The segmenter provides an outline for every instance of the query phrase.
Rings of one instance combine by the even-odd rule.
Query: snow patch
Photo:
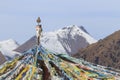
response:
[[[8,57],[12,58],[16,56],[16,55],[20,55],[18,54],[20,53],[12,51],[17,48],[19,46],[16,41],[12,40],[14,39],[10,39],[8,40],[0,41],[0,50],[6,58]]]

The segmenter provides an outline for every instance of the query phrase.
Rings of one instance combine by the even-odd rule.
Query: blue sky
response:
[[[66,26],[74,24],[80,26],[84,26],[89,33],[96,39],[98,40],[103,38],[116,31],[120,29],[120,4],[119,6],[120,0],[77,0],[1,0],[0,3],[0,40],[4,40],[12,38],[20,43],[22,43],[27,40],[34,35],[35,35],[36,18],[39,16],[41,17],[43,28],[44,31],[53,31]]]

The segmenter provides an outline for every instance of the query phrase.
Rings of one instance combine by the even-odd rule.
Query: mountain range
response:
[[[74,55],[74,57],[86,59],[84,60],[97,64],[109,67],[111,67],[115,68],[120,69],[120,30],[118,31],[117,31],[103,39],[102,39],[95,43],[90,45],[83,49],[80,49],[78,53]]]
[[[68,26],[53,32],[47,32],[42,34],[41,43],[41,45],[51,52],[55,52],[57,54],[64,54],[68,53],[70,55],[78,58],[82,58],[93,63],[109,67],[113,67],[119,69],[120,69],[120,59],[119,61],[120,53],[120,46],[119,48],[120,42],[120,35],[119,37],[120,31],[118,31],[105,38],[100,40],[97,43],[97,40],[93,39],[87,31],[88,30],[85,30],[83,26],[79,26],[81,27],[74,25],[70,25],[72,26]],[[36,45],[36,38],[34,35],[31,39],[27,40],[24,44],[20,45],[15,41],[11,39],[4,41],[0,41],[0,50],[3,54],[7,60],[11,59],[18,55],[20,55],[20,53],[22,53],[30,49]]]
[[[62,54],[66,53],[70,55],[75,54],[73,53],[79,52],[77,51],[81,48],[84,48],[90,44],[97,42],[97,40],[96,40],[90,36],[90,34],[85,30],[83,26],[79,26],[81,27],[74,25],[70,25],[72,26],[68,26],[53,32],[47,32],[42,34],[41,43],[41,45],[45,47],[47,49],[53,52],[55,52],[59,54],[62,53]],[[31,48],[35,45],[36,45],[36,36],[34,36],[31,38],[23,44],[21,45],[16,49],[14,50],[18,52],[23,52]]]
[[[0,65],[1,63],[0,70],[0,80],[10,80],[14,79],[18,80],[22,79],[23,80],[29,79],[30,80],[42,79],[40,80],[119,80],[120,78],[120,67],[120,59],[119,61],[120,53],[120,31],[118,31],[107,37],[98,41],[91,37],[89,33],[85,30],[83,26],[81,26],[71,25],[58,30],[53,32],[47,32],[42,34],[41,43],[40,47],[36,45],[36,37],[34,36],[24,43],[24,44],[20,45],[15,41],[11,39],[4,41],[0,41]],[[80,59],[77,59],[70,56],[72,56],[76,57]]]

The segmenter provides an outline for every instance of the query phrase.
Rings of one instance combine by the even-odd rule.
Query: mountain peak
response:
[[[78,29],[80,28],[76,25],[71,25],[64,27],[61,29],[59,30],[73,30]]]
[[[70,26],[67,26],[61,29],[64,30],[74,30],[72,31],[76,30],[80,30],[88,34],[89,34],[86,29],[82,26],[72,25],[68,25]]]

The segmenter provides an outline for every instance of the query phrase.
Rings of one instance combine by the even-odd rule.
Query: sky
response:
[[[35,35],[35,26],[37,25],[36,20],[38,16],[41,18],[42,22],[41,22],[43,29],[44,32],[54,31],[64,27],[66,26],[73,25],[84,26],[85,29],[90,33],[93,38],[98,39],[96,40],[102,39],[116,31],[120,29],[120,0],[1,0],[0,3],[0,41],[9,39],[13,39],[17,41],[17,42],[21,44],[23,43],[34,35]]]

